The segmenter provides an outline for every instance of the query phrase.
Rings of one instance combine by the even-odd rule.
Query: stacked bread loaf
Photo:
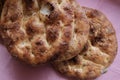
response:
[[[107,69],[113,61],[117,52],[117,41],[115,31],[111,23],[106,17],[104,14],[99,11],[98,10],[86,7],[82,7],[74,0],[5,0],[5,3],[1,1],[0,34],[0,38],[2,39],[3,43],[6,47],[11,55],[16,58],[29,64],[34,65],[46,63],[51,63],[55,69],[61,73],[70,77],[75,77],[76,79],[80,79],[84,80],[89,79],[94,79],[102,74],[106,72]]]

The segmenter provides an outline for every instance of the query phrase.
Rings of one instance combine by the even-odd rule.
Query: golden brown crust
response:
[[[107,68],[113,61],[117,52],[117,41],[115,31],[110,21],[106,18],[104,14],[97,10],[85,7],[83,7],[84,10],[90,21],[90,33],[88,42],[83,50],[79,55],[72,59],[67,61],[60,62],[54,63],[54,67],[60,72],[68,76],[77,78],[81,80],[90,80],[95,78],[106,72]]]
[[[55,62],[61,61],[65,61],[70,59],[74,57],[79,54],[84,47],[84,46],[86,43],[88,38],[89,32],[89,27],[90,29],[89,23],[85,14],[81,7],[82,6],[79,6],[75,0],[70,0],[71,5],[73,6],[74,16],[72,24],[74,27],[72,29],[72,40],[70,42],[68,50],[64,53],[60,53],[56,55],[55,60]]]
[[[70,4],[69,0],[65,0],[60,3],[56,0],[7,0],[4,6],[1,17],[0,29],[0,33],[5,44],[8,50],[13,56],[17,57],[22,60],[27,62],[28,63],[33,64],[44,63],[51,59],[54,55],[60,52],[64,53],[67,49],[69,45],[69,43],[72,37],[72,29],[73,27],[71,23],[73,20],[73,13],[72,8],[70,5]],[[66,7],[70,8],[66,11],[64,8],[66,8]]]
[[[71,0],[24,0],[7,0],[3,9],[2,16],[1,14],[0,32],[3,40],[9,51],[12,55],[17,57],[31,64],[44,63],[51,59],[58,59],[55,61],[67,60],[75,56],[80,52],[87,41],[89,31],[89,27],[88,22],[83,12],[82,12],[80,8],[79,10],[75,4],[72,3],[75,1]]]

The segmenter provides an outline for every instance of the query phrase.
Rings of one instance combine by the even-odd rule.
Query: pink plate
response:
[[[7,52],[6,48],[2,45],[0,45],[0,80],[68,80],[67,78],[63,76],[58,73],[48,64],[44,65],[40,65],[40,66],[33,68],[35,67],[31,67],[28,65],[26,65],[17,61],[11,57],[9,53]],[[78,0],[78,1],[82,6],[86,6],[100,10],[105,14],[107,15],[107,16],[113,24],[114,28],[115,28],[118,40],[118,44],[120,47],[120,0]],[[116,59],[115,60],[109,69],[108,72],[97,79],[98,80],[120,80],[120,71],[119,73],[120,69],[119,70],[120,66],[120,54],[116,55]],[[120,49],[119,47],[118,49],[118,53],[119,53],[120,53]]]

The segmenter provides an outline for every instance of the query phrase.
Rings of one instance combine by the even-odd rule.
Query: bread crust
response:
[[[78,10],[77,6],[79,5],[71,5],[76,1],[72,0],[7,0],[3,9],[1,17],[0,29],[0,33],[5,44],[9,52],[14,56],[30,64],[46,63],[47,62],[52,60],[59,61],[67,60],[75,56],[82,50],[84,46],[87,41],[89,32],[89,25],[84,13],[82,12],[80,8]]]
[[[79,55],[74,58],[67,61],[60,62],[54,63],[53,64],[56,70],[57,70],[61,73],[66,75],[70,77],[74,77],[78,79],[79,80],[92,80],[96,78],[107,71],[107,69],[113,61],[116,55],[117,51],[117,47],[118,47],[117,43],[116,34],[114,29],[111,23],[106,17],[104,14],[97,10],[91,8],[83,7],[83,9],[85,12],[90,22],[90,30],[89,39],[86,45],[81,53],[79,53]]]
[[[65,53],[61,53],[57,54],[54,60],[54,62],[65,61],[70,59],[74,57],[80,53],[84,47],[87,42],[89,34],[89,30],[90,28],[88,20],[86,15],[85,14],[85,13],[82,9],[80,5],[74,0],[70,0],[71,6],[72,4],[74,14],[73,17],[74,15],[72,25],[74,26],[72,30],[72,38],[69,45],[68,50],[67,49]]]
[[[59,1],[61,0],[6,0],[6,2],[3,8],[0,25],[0,35],[4,42],[4,46],[5,45],[12,56],[16,57],[21,60],[33,65],[36,64],[41,63],[45,63],[49,61],[54,55],[60,53],[60,52],[64,53],[67,49],[71,40],[72,36],[72,30],[73,26],[72,26],[71,22],[73,22],[73,15],[72,6],[70,6],[70,4],[69,0],[65,0],[61,2]],[[66,8],[67,8],[67,10],[63,9]]]

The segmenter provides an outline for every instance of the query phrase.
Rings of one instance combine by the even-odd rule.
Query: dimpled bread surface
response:
[[[72,32],[73,26],[71,23],[73,20],[73,15],[72,6],[70,6],[70,1],[68,0],[60,1],[62,0],[6,0],[1,16],[0,29],[0,35],[4,43],[11,55],[21,60],[33,65],[36,64],[41,63],[45,63],[49,61],[55,54],[62,53],[66,51],[68,47],[72,37]]]
[[[89,34],[89,30],[90,28],[88,20],[86,15],[85,14],[85,13],[82,9],[80,5],[74,0],[70,0],[71,4],[73,8],[72,12],[73,10],[73,22],[71,24],[73,25],[72,34],[72,38],[69,44],[69,46],[67,50],[65,51],[67,52],[57,54],[54,58],[54,60],[55,62],[64,61],[68,60],[74,57],[79,54],[84,47],[87,42]]]
[[[17,58],[30,64],[31,64],[45,63],[52,60],[57,61],[62,61],[70,59],[77,55],[83,48],[87,41],[89,33],[89,26],[87,18],[85,14],[79,5],[73,0],[24,0],[7,0],[3,8],[1,16],[0,31],[0,35],[4,43],[11,55]]]
[[[85,12],[89,20],[90,28],[90,32],[88,41],[83,50],[79,55],[70,60],[61,62],[53,63],[55,69],[59,71],[61,73],[70,77],[73,77],[79,80],[92,80],[96,78],[107,71],[107,69],[113,61],[117,52],[117,41],[115,31],[111,23],[106,17],[104,14],[97,10],[85,7],[83,7],[83,9]]]

